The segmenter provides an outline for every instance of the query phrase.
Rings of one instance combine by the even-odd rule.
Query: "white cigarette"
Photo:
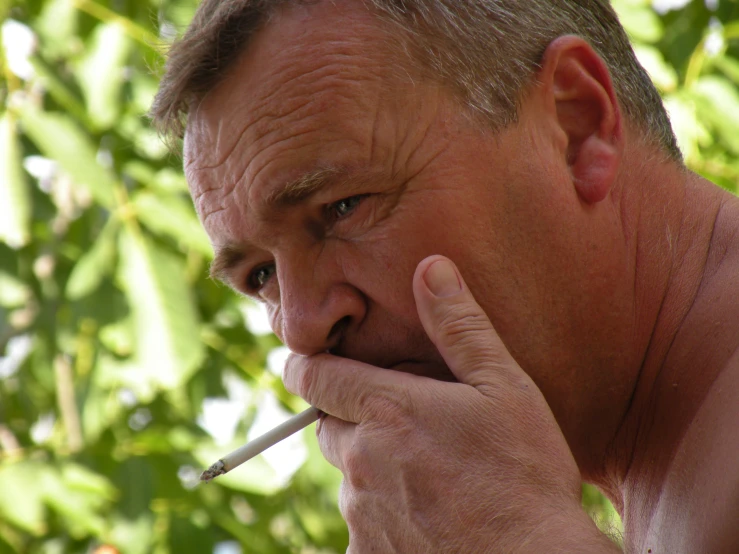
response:
[[[201,474],[200,481],[208,482],[215,478],[228,472],[261,453],[272,446],[318,420],[321,413],[318,409],[312,407],[294,416],[275,428],[220,459]]]

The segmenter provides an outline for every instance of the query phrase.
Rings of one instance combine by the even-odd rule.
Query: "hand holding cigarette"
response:
[[[200,480],[207,483],[213,479],[228,472],[261,453],[267,449],[318,420],[321,413],[318,409],[311,407],[306,410],[294,416],[275,428],[224,457],[220,459],[201,474]]]
[[[351,552],[487,552],[492,551],[562,552],[589,551],[602,553],[619,551],[599,531],[581,507],[581,474],[563,434],[541,391],[509,352],[481,306],[475,300],[455,266],[448,259],[435,255],[419,263],[412,284],[420,323],[457,382],[444,382],[323,353],[310,356],[290,355],[282,376],[287,390],[332,415],[322,420],[317,440],[325,459],[344,474],[339,493],[339,509],[347,522]]]

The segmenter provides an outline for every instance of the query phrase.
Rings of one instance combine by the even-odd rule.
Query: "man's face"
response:
[[[598,311],[588,300],[602,293],[583,283],[603,283],[609,267],[592,263],[593,236],[579,224],[581,207],[569,181],[556,130],[535,106],[522,109],[520,122],[493,135],[472,122],[449,91],[424,79],[390,53],[391,39],[361,5],[323,3],[290,9],[259,33],[229,74],[191,116],[186,134],[185,165],[195,205],[216,251],[218,272],[235,288],[266,303],[275,333],[295,352],[307,355],[328,350],[369,363],[442,378],[451,375],[419,323],[411,287],[415,267],[427,255],[442,254],[453,260],[508,347],[543,389],[555,387],[564,403],[576,356],[589,355],[579,338]]]

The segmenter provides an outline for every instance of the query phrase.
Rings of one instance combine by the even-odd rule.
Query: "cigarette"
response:
[[[314,407],[310,408],[294,416],[275,428],[220,459],[201,474],[200,480],[207,483],[213,479],[228,472],[261,453],[267,449],[318,420],[322,412]]]

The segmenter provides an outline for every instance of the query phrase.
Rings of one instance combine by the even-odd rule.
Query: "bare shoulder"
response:
[[[650,528],[647,547],[654,554],[663,552],[676,553],[709,552],[713,554],[736,554],[739,550],[739,349],[730,359],[724,370],[713,385],[704,403],[683,439],[681,451],[675,459],[660,500],[659,508]]]

